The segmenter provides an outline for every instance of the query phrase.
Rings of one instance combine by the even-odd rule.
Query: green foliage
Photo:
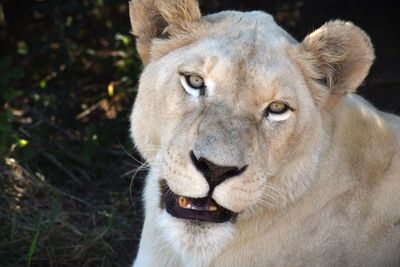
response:
[[[13,102],[19,94],[19,92],[12,89],[11,84],[14,81],[23,78],[24,74],[21,68],[15,67],[12,66],[12,59],[11,55],[7,55],[0,58],[0,78],[1,98],[5,100],[4,106],[4,110],[0,111],[0,135],[2,142],[0,142],[0,156],[4,157],[11,147],[17,145],[21,147],[27,146],[28,141],[24,139],[19,138],[13,131],[12,123],[14,118],[10,108],[9,103]]]
[[[129,147],[127,135],[128,114],[135,95],[135,87],[141,64],[137,56],[129,29],[127,3],[123,1],[114,1],[112,5],[105,5],[104,1],[76,1],[40,1],[28,4],[22,11],[19,7],[22,1],[9,2],[3,6],[5,15],[18,17],[3,30],[8,38],[1,40],[10,48],[6,56],[0,57],[0,75],[1,97],[5,102],[0,113],[0,133],[3,141],[0,145],[0,157],[12,156],[28,163],[40,156],[43,151],[54,153],[53,141],[64,148],[68,147],[72,151],[81,151],[81,157],[88,165],[98,150],[107,147],[114,147],[122,144]],[[98,139],[95,143],[94,136]]]
[[[55,0],[26,2],[21,0],[0,2],[0,11],[4,12],[5,22],[0,25],[0,41],[3,46],[0,61],[0,266],[128,266],[136,247],[141,225],[141,212],[132,206],[129,187],[131,176],[138,164],[132,162],[130,153],[134,153],[129,136],[129,114],[136,92],[136,85],[141,66],[130,31],[127,1],[80,0],[62,1]]]
[[[39,234],[40,227],[38,226],[34,237],[31,243],[27,257],[27,266],[30,267],[31,265],[32,260],[32,256],[33,256],[36,250],[37,241]]]

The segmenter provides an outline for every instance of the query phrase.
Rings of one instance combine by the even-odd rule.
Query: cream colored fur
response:
[[[398,117],[377,110],[365,100],[353,93],[364,79],[374,59],[374,53],[368,35],[349,22],[335,21],[327,23],[299,43],[276,24],[271,16],[262,12],[240,12],[228,11],[202,17],[195,0],[135,0],[130,3],[132,31],[137,38],[138,50],[145,64],[131,118],[131,130],[136,146],[150,166],[144,194],[145,206],[145,220],[138,253],[134,266],[337,266],[400,266],[400,121]],[[224,223],[194,223],[172,217],[161,206],[160,180],[164,179],[174,193],[194,198],[206,196],[209,190],[208,183],[192,164],[189,155],[191,150],[217,164],[229,166],[248,166],[243,174],[225,181],[216,187],[212,196],[220,205],[238,213],[237,221]],[[195,97],[187,94],[180,83],[180,72],[195,73],[204,77],[207,85],[207,96]],[[294,110],[285,121],[272,121],[263,116],[264,110],[272,101],[285,100]]]

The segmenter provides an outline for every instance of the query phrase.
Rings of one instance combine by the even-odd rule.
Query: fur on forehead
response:
[[[207,35],[218,37],[225,36],[236,39],[235,43],[240,39],[253,45],[261,44],[274,50],[272,54],[276,56],[275,48],[284,47],[283,43],[290,44],[284,48],[303,75],[316,103],[321,107],[329,101],[333,103],[347,93],[355,91],[365,78],[374,60],[374,51],[370,39],[362,30],[351,23],[342,21],[331,21],[305,37],[302,43],[298,44],[290,35],[276,24],[271,15],[261,12],[239,12],[229,11],[202,17],[197,0],[131,0],[130,5],[130,15],[133,33],[136,37],[137,43],[137,49],[145,65],[161,57],[178,48],[186,46]]]

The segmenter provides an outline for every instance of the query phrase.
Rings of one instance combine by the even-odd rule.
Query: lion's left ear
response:
[[[327,89],[330,94],[337,95],[343,95],[355,91],[367,75],[375,57],[372,44],[367,34],[359,28],[349,22],[339,21],[333,21],[327,23],[307,36],[300,45],[300,57],[306,68],[307,75],[311,76],[310,78]]]

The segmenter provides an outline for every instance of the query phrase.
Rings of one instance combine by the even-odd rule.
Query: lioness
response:
[[[150,166],[145,189],[145,219],[138,254],[133,266],[378,266],[400,266],[400,121],[398,117],[377,110],[365,100],[353,93],[366,76],[374,59],[373,47],[368,36],[351,22],[337,21],[329,22],[307,36],[300,44],[275,23],[271,15],[261,12],[243,12],[227,11],[202,17],[196,0],[134,0],[129,4],[132,30],[137,39],[137,48],[145,67],[141,76],[136,100],[131,117],[131,132],[136,146]]]

